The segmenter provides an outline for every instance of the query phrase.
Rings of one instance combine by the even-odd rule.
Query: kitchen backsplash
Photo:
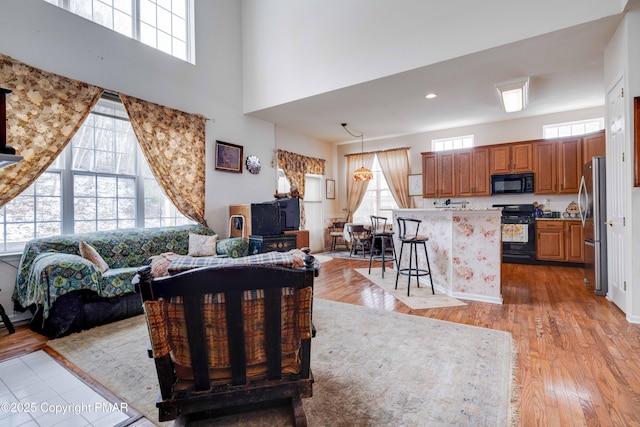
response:
[[[536,202],[543,205],[545,210],[564,212],[570,203],[578,201],[577,194],[552,194],[548,195],[524,194],[515,194],[511,195],[496,195],[488,197],[456,197],[450,198],[452,207],[461,207],[460,202],[466,202],[466,208],[485,208],[490,207],[495,204],[528,204]],[[428,198],[424,199],[417,197],[414,198],[417,208],[431,209],[435,207],[434,202],[440,206],[444,205],[447,198]]]

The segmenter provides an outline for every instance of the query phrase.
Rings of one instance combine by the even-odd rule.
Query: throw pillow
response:
[[[188,256],[197,257],[209,256],[213,256],[217,255],[216,250],[217,235],[210,236],[190,233],[189,236],[189,247]]]
[[[80,241],[79,248],[81,256],[95,264],[97,266],[101,273],[103,273],[109,269],[108,265],[96,250],[95,248],[83,241]]]

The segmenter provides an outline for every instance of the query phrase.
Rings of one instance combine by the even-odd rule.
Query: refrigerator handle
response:
[[[588,194],[585,181],[584,176],[582,176],[578,195],[578,203],[579,213],[583,228],[585,224],[587,213],[586,209],[589,207],[588,200]],[[586,199],[583,207],[582,201],[582,196]]]

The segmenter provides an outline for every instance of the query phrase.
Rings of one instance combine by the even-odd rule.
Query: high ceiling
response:
[[[339,124],[346,121],[352,129],[363,132],[366,140],[383,138],[540,115],[600,106],[605,103],[604,50],[619,23],[620,17],[611,17],[502,46],[417,69],[249,113],[251,115],[319,139],[335,143],[354,141]],[[529,104],[523,112],[507,114],[502,111],[496,93],[495,85],[515,77],[530,77]],[[424,99],[428,92],[436,92],[438,97],[431,100]]]

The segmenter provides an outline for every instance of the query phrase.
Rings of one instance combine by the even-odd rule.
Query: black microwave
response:
[[[491,175],[491,194],[503,194],[526,193],[534,193],[534,173],[523,173],[521,174]]]

